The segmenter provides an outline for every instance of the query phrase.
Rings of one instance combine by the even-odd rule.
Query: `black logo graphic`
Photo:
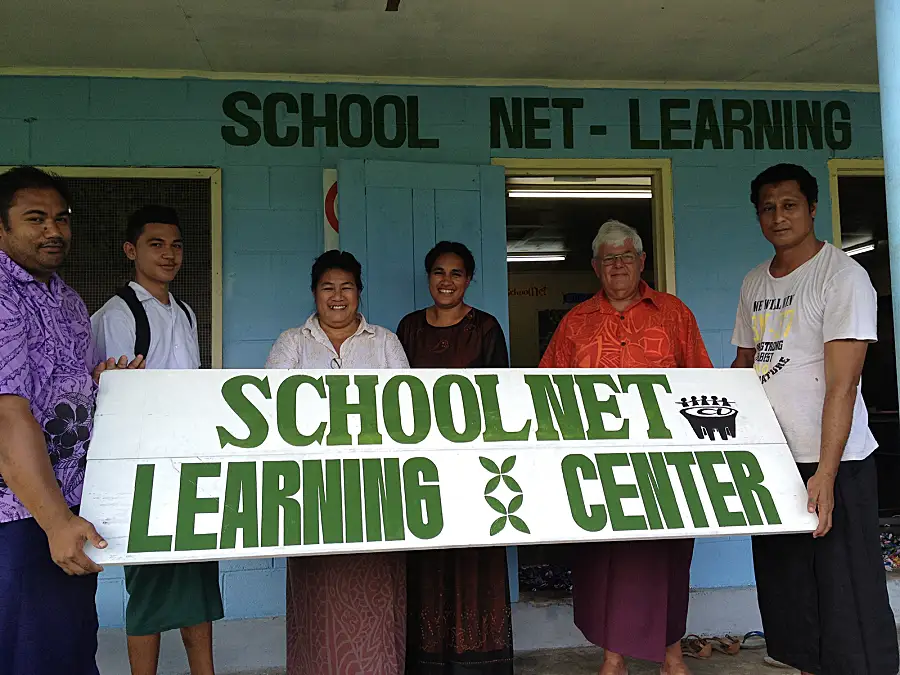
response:
[[[704,395],[700,397],[693,396],[689,399],[683,397],[680,402],[682,406],[680,413],[690,424],[698,439],[707,438],[712,441],[716,440],[716,432],[718,432],[719,440],[725,440],[736,437],[736,420],[738,412],[727,398],[713,396],[709,397]]]

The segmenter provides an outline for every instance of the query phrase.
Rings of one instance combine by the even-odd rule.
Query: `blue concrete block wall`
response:
[[[749,202],[749,182],[758,172],[777,160],[805,164],[819,179],[821,194],[816,228],[822,238],[832,238],[827,163],[830,157],[873,157],[882,154],[878,95],[841,92],[771,92],[608,90],[454,87],[208,81],[196,79],[164,80],[0,77],[0,165],[25,163],[88,166],[221,166],[223,194],[224,363],[226,367],[260,367],[279,332],[303,322],[313,307],[307,290],[310,264],[322,248],[322,169],[347,158],[473,164],[488,164],[492,157],[620,158],[673,158],[677,292],[696,315],[715,366],[728,366],[733,354],[730,338],[742,274],[769,255]],[[659,139],[658,100],[675,97],[721,101],[725,98],[842,100],[852,110],[853,142],[848,150],[631,150],[628,100],[640,98],[642,135]],[[222,99],[235,90],[252,91],[262,98],[271,92],[316,93],[320,115],[324,93],[419,96],[421,137],[440,137],[437,149],[327,147],[323,129],[317,129],[315,147],[230,146],[222,140],[221,127],[232,123],[222,113]],[[550,110],[552,128],[538,135],[554,139],[551,150],[490,148],[489,101],[491,96],[578,97],[585,100],[573,126],[574,148],[563,148],[560,110]],[[284,560],[221,563],[221,578],[228,618],[277,615],[284,612]],[[696,587],[745,586],[754,582],[747,538],[727,538],[697,542],[691,582]],[[121,626],[124,619],[124,581],[120,568],[102,574],[97,597],[102,625]],[[603,122],[608,128],[605,136],[590,135],[591,124]],[[288,122],[283,105],[275,114],[281,123]]]

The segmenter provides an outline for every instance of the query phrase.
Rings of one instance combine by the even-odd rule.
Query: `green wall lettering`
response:
[[[745,451],[729,451],[724,453],[733,477],[735,487],[742,504],[744,512],[750,525],[763,525],[757,505],[757,500],[762,509],[768,525],[778,525],[782,522],[771,494],[763,484],[765,477],[757,459],[752,453]]]
[[[497,390],[499,379],[497,375],[475,375],[474,378],[481,393],[485,429],[483,437],[485,442],[523,441],[529,438],[532,420],[527,420],[523,427],[517,431],[508,431],[504,429],[501,414]]]
[[[590,510],[586,506],[580,480],[598,480],[598,475],[594,463],[590,458],[584,455],[573,454],[567,456],[562,460],[561,469],[567,493],[570,510],[574,522],[585,531],[592,532],[598,532],[604,529],[607,523],[607,514],[605,506],[601,504],[591,505]]]
[[[266,547],[273,547],[281,545],[280,529],[283,523],[283,546],[301,545],[301,509],[299,501],[293,497],[300,491],[301,483],[300,467],[297,461],[287,461],[268,461],[263,463],[262,478],[262,505],[261,546]]]
[[[617,482],[612,468],[630,466],[629,456],[624,453],[599,453],[594,456],[602,486],[613,531],[629,531],[646,530],[648,526],[645,517],[636,515],[626,516],[621,501],[623,499],[640,497],[638,487],[633,484],[621,484]]]
[[[382,395],[382,412],[385,428],[391,439],[398,443],[405,444],[417,444],[424,440],[430,432],[432,419],[431,414],[431,407],[427,390],[421,380],[411,375],[395,375],[384,384]],[[413,419],[413,428],[412,433],[408,434],[403,430],[400,400],[400,387],[405,384],[408,389],[412,401]]]
[[[725,130],[725,149],[734,149],[734,135],[738,130],[742,133],[744,149],[752,149],[754,145],[751,125],[752,119],[752,107],[749,101],[738,99],[726,99],[722,101],[723,111],[723,122]]]
[[[692,145],[691,140],[687,138],[674,138],[674,131],[690,131],[692,126],[689,120],[677,118],[673,118],[673,112],[679,110],[689,110],[691,106],[690,99],[676,99],[662,98],[660,104],[662,149],[691,149]]]
[[[382,437],[378,429],[378,412],[376,390],[378,375],[354,375],[353,380],[359,395],[359,403],[348,403],[347,392],[350,382],[350,377],[346,375],[329,375],[324,377],[328,386],[330,413],[330,423],[329,432],[326,438],[327,445],[352,445],[353,441],[348,429],[348,418],[350,414],[360,415],[361,429],[356,442],[360,445],[377,445],[382,443]]]
[[[507,108],[506,99],[502,97],[490,97],[490,118],[491,148],[502,148],[501,129],[506,141],[506,146],[511,149],[522,148],[524,136],[523,129],[523,114],[520,97],[514,97],[510,99],[511,109]]]
[[[631,148],[641,150],[656,149],[660,149],[660,141],[655,139],[646,139],[642,138],[642,134],[640,110],[640,99],[633,98],[629,100],[629,124]]]
[[[721,150],[723,146],[722,134],[716,110],[715,103],[711,98],[699,99],[697,113],[697,122],[693,148],[696,150],[703,150],[707,142],[711,143],[713,149]]]
[[[505,147],[512,149],[524,148],[529,149],[550,149],[554,143],[552,137],[538,136],[554,128],[549,115],[538,115],[551,108],[561,111],[562,121],[562,143],[564,148],[574,148],[574,132],[575,110],[584,107],[584,99],[571,97],[549,98],[491,97],[489,102],[490,135],[492,148],[498,148]]]
[[[654,387],[659,386],[667,393],[671,393],[671,388],[665,375],[659,374],[647,375],[641,374],[619,375],[619,382],[622,392],[627,392],[633,384],[637,387],[648,423],[648,435],[650,439],[672,439],[672,434],[666,425],[659,404]]]
[[[241,448],[256,448],[264,442],[268,434],[269,426],[265,416],[248,400],[243,391],[243,387],[249,384],[255,386],[263,395],[267,399],[271,399],[271,393],[268,377],[259,378],[251,375],[240,375],[229,379],[222,386],[222,396],[234,413],[238,415],[248,428],[248,435],[244,438],[237,437],[221,426],[216,427],[221,448],[230,445]]]
[[[413,457],[403,463],[403,473],[407,526],[412,536],[424,540],[432,539],[440,534],[443,528],[443,518],[438,469],[430,459],[423,457]]]
[[[698,465],[718,523],[720,527],[734,527],[746,525],[746,521],[742,512],[734,512],[728,509],[725,497],[730,496],[736,496],[735,486],[730,482],[724,482],[718,479],[715,470],[715,465],[726,465],[726,459],[721,451],[701,451],[695,453]]]
[[[322,544],[343,543],[342,487],[341,482],[341,462],[336,459],[302,461],[303,526],[303,544],[318,544],[320,540],[320,524]],[[324,476],[322,466],[323,460],[325,465]]]
[[[693,453],[689,452],[664,452],[666,463],[676,468],[680,485],[685,496],[689,509],[694,527],[699,528],[705,528],[709,525],[694,478],[691,468],[696,462]]]
[[[398,541],[406,539],[403,517],[403,490],[401,480],[399,459],[395,457],[382,459],[368,458],[362,460],[366,523],[366,541]]]
[[[341,141],[346,147],[355,148],[367,147],[373,140],[373,117],[371,104],[368,98],[360,94],[349,94],[341,98],[339,108],[339,129]],[[358,113],[358,133],[353,131],[354,107]]]
[[[645,512],[650,529],[679,529],[685,526],[680,512],[663,453],[658,452],[648,453],[630,453],[630,460],[635,472],[639,491],[644,504]]]
[[[155,467],[153,464],[139,464],[136,469],[127,549],[129,553],[140,553],[166,551],[172,551],[172,535],[149,535],[149,525]]]
[[[223,100],[222,108],[225,115],[245,130],[244,135],[240,134],[235,126],[225,125],[221,126],[221,136],[226,143],[237,146],[251,146],[259,142],[262,136],[262,128],[255,118],[239,109],[238,105],[243,104],[248,110],[259,111],[263,108],[260,100],[255,94],[245,91],[236,91],[226,96]]]
[[[560,431],[564,440],[585,440],[585,435],[581,414],[574,388],[575,381],[572,375],[554,375],[551,382],[551,375],[528,374],[523,377],[529,387],[537,420],[536,440],[541,441],[553,441],[560,440]]]
[[[243,548],[255,548],[259,546],[260,529],[257,495],[257,462],[229,462],[226,475],[226,484],[220,542],[219,546],[222,550],[236,548],[237,530],[243,530]]]
[[[784,145],[785,133],[783,122],[782,108],[778,101],[773,101],[770,114],[769,102],[762,100],[753,100],[753,107],[755,149],[782,149]]]
[[[550,121],[549,116],[545,117],[537,117],[537,109],[545,110],[549,108],[550,102],[549,98],[530,98],[526,97],[524,100],[525,149],[548,149],[552,146],[550,138],[538,138],[538,131],[550,130]]]
[[[850,148],[852,141],[851,110],[844,101],[833,100],[826,103],[824,107],[824,130],[826,143],[831,150],[845,150]],[[840,121],[835,120],[836,115]]]
[[[272,92],[262,100],[252,92],[236,91],[223,98],[222,111],[234,124],[221,126],[222,139],[230,145],[251,146],[263,139],[272,147],[289,147],[299,143],[304,147],[316,147],[316,131],[323,128],[325,147],[337,147],[341,145],[352,148],[368,147],[374,141],[377,146],[388,148],[398,148],[404,145],[416,149],[431,149],[439,147],[439,139],[420,136],[419,96],[401,97],[389,94],[372,99],[360,93],[350,93],[340,97],[330,92],[319,97],[312,93],[301,93],[299,99],[288,92]],[[262,111],[261,123],[252,113]]]
[[[304,147],[315,147],[316,128],[325,128],[325,145],[330,148],[339,146],[338,101],[336,94],[328,94],[324,95],[325,107],[325,115],[319,115],[315,114],[316,105],[315,100],[315,95],[311,93],[303,93],[300,98],[301,106],[302,136],[302,143]]]
[[[207,497],[202,498],[197,496],[198,480],[205,477],[212,478],[221,476],[221,463],[183,463],[181,466],[179,492],[176,521],[175,544],[175,551],[212,550],[217,549],[217,533],[195,533],[195,519],[197,514],[208,513],[217,513],[219,509],[219,498]]]
[[[477,394],[474,386],[468,378],[462,375],[449,374],[439,377],[433,387],[433,403],[436,421],[440,432],[446,440],[456,443],[467,443],[476,439],[482,431],[482,417]],[[455,429],[450,399],[450,390],[455,385],[459,390],[463,403],[465,427],[461,432]]]
[[[295,145],[300,137],[300,129],[295,125],[287,125],[282,134],[279,128],[278,115],[279,106],[284,106],[286,113],[296,115],[299,111],[299,105],[295,97],[286,93],[277,92],[269,95],[265,98],[263,105],[263,126],[266,142],[273,147],[287,147]]]
[[[551,103],[553,108],[562,110],[563,126],[563,147],[569,149],[574,148],[574,110],[585,107],[583,98],[552,98]]]
[[[717,150],[741,148],[745,150],[850,149],[852,142],[851,107],[842,100],[707,98],[700,99],[660,97],[649,120],[642,117],[641,98],[630,98],[628,104],[630,145],[633,150]],[[273,147],[315,147],[317,130],[323,129],[325,147],[367,148],[373,145],[384,148],[439,149],[440,139],[421,136],[420,97],[389,94],[373,97],[361,93],[331,94],[272,92],[263,98],[249,91],[235,91],[222,98],[222,112],[230,123],[221,125],[221,137],[230,145],[251,146],[263,141]],[[575,148],[575,113],[586,105],[582,97],[507,97],[489,97],[488,112],[491,148],[547,150],[561,143],[566,150]],[[608,130],[605,124],[589,125],[590,136],[605,136]],[[554,121],[551,109],[560,111],[561,123]],[[652,108],[654,104],[645,99],[645,107]]]
[[[280,436],[287,443],[296,447],[308,446],[313,443],[321,444],[325,433],[326,425],[324,421],[320,423],[315,431],[310,435],[305,435],[299,432],[297,426],[297,394],[299,387],[305,384],[312,386],[322,399],[326,398],[325,386],[322,377],[315,378],[305,375],[292,375],[284,380],[278,387],[276,404],[277,410],[277,424]]]
[[[592,440],[615,439],[627,439],[629,435],[629,421],[625,418],[618,429],[607,430],[604,423],[603,414],[608,414],[621,420],[621,414],[615,394],[621,393],[612,376],[608,374],[591,374],[589,375],[575,375],[574,379],[579,389],[584,410],[588,422],[587,439]],[[602,385],[608,387],[612,392],[603,400],[598,399],[596,385]]]
[[[388,148],[401,148],[407,140],[407,121],[405,104],[401,97],[392,95],[386,95],[377,98],[373,104],[374,126],[374,135],[377,146]],[[389,126],[387,122],[389,109],[393,110],[394,124]]]

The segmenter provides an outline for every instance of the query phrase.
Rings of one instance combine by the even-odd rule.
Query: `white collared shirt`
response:
[[[191,315],[191,321],[169,293],[169,305],[163,304],[136,282],[130,282],[129,286],[133,289],[147,314],[151,338],[145,365],[149,369],[195,369],[200,367],[200,357],[196,316],[191,308],[185,304]],[[98,359],[117,358],[124,355],[133,360],[136,332],[135,319],[126,302],[118,296],[114,296],[91,317],[91,325]]]
[[[287,330],[280,335],[273,346],[266,362],[266,369],[373,369],[408,368],[409,364],[401,343],[394,333],[380,326],[369,324],[360,313],[360,324],[355,333],[344,341],[338,353],[319,324],[317,314],[312,314],[303,326]]]

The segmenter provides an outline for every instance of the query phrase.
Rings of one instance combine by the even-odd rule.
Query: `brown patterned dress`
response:
[[[413,675],[513,675],[512,630],[506,552],[503,547],[490,547],[409,552],[407,560],[407,641],[406,674]],[[397,333],[412,367],[449,368],[504,368],[510,366],[503,329],[492,315],[473,309],[459,323],[448,327],[435,327],[427,323],[425,309],[411,313],[400,322]]]

